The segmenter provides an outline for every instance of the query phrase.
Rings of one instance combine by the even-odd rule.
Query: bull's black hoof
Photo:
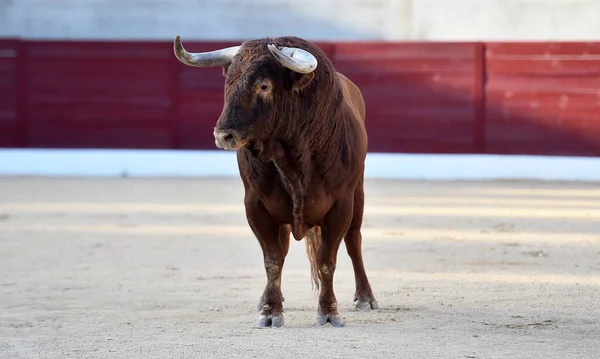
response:
[[[277,316],[267,315],[260,315],[256,325],[259,328],[279,328],[283,326],[284,324],[284,320],[282,315]]]
[[[328,314],[326,315],[318,316],[316,320],[316,325],[318,326],[322,326],[328,323],[330,323],[332,327],[340,328],[344,326],[344,324],[340,316],[338,315],[334,315]]]

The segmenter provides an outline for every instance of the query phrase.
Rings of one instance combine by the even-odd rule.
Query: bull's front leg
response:
[[[342,327],[343,323],[338,311],[337,302],[333,286],[333,278],[336,267],[337,253],[344,235],[348,229],[352,218],[353,208],[353,198],[351,197],[342,201],[338,201],[328,214],[321,229],[322,240],[317,254],[318,272],[320,284],[320,289],[318,309],[318,316],[316,322],[318,326],[323,325],[329,322],[333,327]]]
[[[275,328],[283,326],[283,298],[281,290],[281,278],[284,261],[289,249],[289,227],[278,223],[272,217],[258,199],[251,196],[247,196],[245,201],[246,207],[246,214],[249,225],[257,238],[262,249],[267,281],[266,286],[260,300],[260,314],[257,323],[257,327],[271,327]]]
[[[284,252],[284,257],[286,256],[289,248],[291,230],[289,225],[281,225],[279,228],[279,240],[281,245]],[[268,280],[265,288],[258,301],[257,306],[257,311],[261,312],[265,304],[265,299],[269,292],[271,287]],[[281,267],[277,279],[279,288],[281,288]],[[281,298],[282,302],[285,302],[285,298],[282,296]],[[265,268],[267,268],[267,263],[265,260]],[[264,250],[263,253],[264,256]]]

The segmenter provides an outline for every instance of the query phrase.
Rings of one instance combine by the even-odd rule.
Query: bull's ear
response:
[[[230,64],[225,64],[227,65],[223,65],[222,68],[223,72],[222,70],[222,75],[225,77],[227,74]]]
[[[293,91],[300,91],[307,87],[313,79],[314,78],[314,74],[313,72],[305,74],[298,73],[294,72],[292,72],[293,80]]]

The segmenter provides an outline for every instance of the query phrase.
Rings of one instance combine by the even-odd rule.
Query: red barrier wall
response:
[[[571,155],[600,155],[600,43],[497,43],[487,45],[486,70],[488,80],[486,86],[486,122],[485,139],[487,152],[516,154],[521,153]]]
[[[600,156],[600,43],[392,43],[356,42],[352,43],[319,43],[338,69],[359,85],[366,100],[370,152],[547,154]],[[220,68],[192,68],[179,63],[173,55],[171,42],[74,42],[1,40],[0,45],[0,147],[215,149],[211,131],[223,105],[223,77]],[[210,50],[239,43],[214,42],[210,43],[187,42],[186,47],[192,51]]]

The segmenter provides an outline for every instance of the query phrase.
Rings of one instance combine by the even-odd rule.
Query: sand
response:
[[[293,240],[283,273],[285,327],[278,329],[254,329],[258,315],[255,306],[266,282],[259,245],[245,222],[241,181],[236,178],[194,179],[146,179],[0,178],[0,358],[489,358],[597,358],[600,351],[600,184],[525,182],[436,182],[368,180],[363,247],[367,270],[380,310],[360,313],[352,308],[354,285],[351,263],[342,243],[334,284],[345,328],[315,327],[316,299],[312,290],[304,243]]]

